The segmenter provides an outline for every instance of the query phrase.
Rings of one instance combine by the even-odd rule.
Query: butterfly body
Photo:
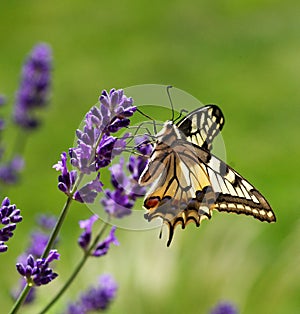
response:
[[[144,200],[144,206],[148,211],[144,216],[149,221],[160,216],[169,228],[169,239],[167,245],[170,245],[174,232],[175,227],[180,224],[184,229],[187,223],[194,222],[198,227],[203,219],[211,218],[213,209],[240,214],[251,215],[259,220],[271,222],[276,220],[274,213],[266,200],[251,184],[225,163],[219,159],[210,152],[213,140],[222,128],[224,123],[224,118],[220,109],[214,105],[208,105],[194,111],[175,124],[171,121],[166,122],[161,130],[156,136],[156,140],[148,165],[141,175],[139,181],[140,185],[152,184]]]

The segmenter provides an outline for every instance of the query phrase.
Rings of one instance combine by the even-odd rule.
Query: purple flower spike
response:
[[[39,215],[36,220],[40,228],[35,230],[31,234],[31,238],[30,243],[28,247],[24,253],[19,256],[17,260],[18,264],[17,269],[20,269],[21,273],[24,265],[27,265],[28,256],[31,255],[32,257],[30,264],[34,263],[34,260],[39,258],[43,253],[45,249],[49,239],[49,234],[52,229],[56,223],[57,218],[53,216]],[[16,301],[27,282],[27,278],[22,278],[19,283],[19,287],[12,290],[11,294]],[[36,293],[36,287],[32,287],[24,303],[30,303],[34,301]],[[50,258],[57,257],[57,253],[55,254],[51,253]],[[56,239],[55,244],[56,246],[59,239]],[[49,258],[48,259],[48,263],[50,263]]]
[[[105,197],[101,199],[101,203],[104,207],[106,212],[110,215],[117,218],[122,218],[127,215],[131,214],[131,208],[133,207],[134,203],[129,197],[128,195],[124,194],[122,190],[117,189],[112,191],[107,189],[106,191],[105,189]]]
[[[58,274],[53,272],[49,265],[53,260],[59,260],[59,253],[55,250],[51,250],[48,256],[44,259],[38,259],[34,260],[33,256],[29,255],[27,258],[26,263],[17,263],[16,266],[17,270],[21,276],[23,276],[29,284],[34,284],[35,286],[39,286],[47,284],[58,276]]]
[[[20,210],[16,208],[16,205],[12,204],[11,206],[10,201],[6,196],[2,202],[2,204],[0,210],[0,222],[3,226],[0,230],[0,252],[4,252],[8,249],[6,244],[3,242],[7,242],[13,235],[13,233],[16,228],[16,224],[22,221],[22,217],[20,214]]]
[[[80,297],[78,301],[69,305],[66,314],[85,314],[93,312],[101,312],[107,309],[113,300],[116,296],[117,291],[118,287],[116,282],[110,275],[106,274],[101,276],[96,287],[92,287],[85,291]]]
[[[136,108],[133,104],[133,99],[131,98],[127,98],[124,94],[123,90],[119,90],[111,89],[109,93],[105,90],[104,90],[99,98],[101,105],[108,109],[111,114],[111,115],[115,116],[119,119],[124,119],[125,117],[129,117],[133,115],[133,114],[136,110]]]
[[[115,232],[116,228],[117,227],[113,226],[109,234],[106,239],[105,239],[97,245],[93,253],[92,254],[93,256],[98,257],[105,255],[108,251],[111,244],[118,245],[120,244],[115,236]]]
[[[100,178],[100,174],[99,172],[95,180],[89,182],[80,189],[74,193],[74,199],[82,203],[93,203],[99,192],[101,192],[103,184],[102,183],[99,179]]]
[[[37,222],[39,226],[43,229],[49,230],[49,231],[53,229],[57,221],[57,218],[55,216],[51,216],[43,214],[42,214],[37,217]]]
[[[81,297],[81,302],[86,312],[97,311],[103,310],[107,309],[112,300],[115,298],[117,290],[117,285],[113,278],[109,275],[102,275],[99,279],[99,287],[92,288],[87,291]]]
[[[136,108],[133,104],[133,98],[127,98],[124,94],[123,90],[117,90],[113,89],[108,93],[107,91],[103,91],[101,96],[99,98],[100,104],[109,111],[109,113],[112,118],[110,124],[106,126],[109,133],[114,133],[123,128],[128,126],[130,122],[128,118],[132,116],[136,110]]]
[[[0,180],[7,184],[14,184],[18,181],[19,177],[19,173],[20,173],[24,166],[24,159],[19,156],[15,156],[13,159],[6,163],[0,165]]]
[[[84,229],[78,240],[78,243],[81,248],[85,251],[89,249],[89,246],[91,242],[92,236],[92,228],[95,222],[98,218],[98,216],[94,215],[92,215],[89,219],[83,220],[79,222],[80,228]],[[105,255],[108,251],[111,244],[118,245],[120,244],[115,236],[115,233],[116,227],[112,227],[112,228],[108,236],[102,241],[97,244],[96,247],[91,253],[92,256],[99,257]]]
[[[112,153],[114,148],[115,142],[116,144],[117,139],[111,136],[108,136],[104,135],[96,151],[96,155],[95,164],[97,170],[104,167],[108,166],[110,164],[112,157]]]
[[[113,157],[113,150],[118,140],[109,133],[114,133],[123,128],[128,126],[130,122],[128,118],[136,111],[136,107],[132,105],[133,101],[132,98],[127,98],[124,94],[123,90],[118,90],[112,89],[108,94],[107,91],[103,91],[99,99],[99,107],[94,106],[86,115],[85,124],[82,130],[77,130],[76,134],[78,139],[77,143],[77,147],[70,149],[71,162],[74,167],[78,168],[79,171],[88,174],[97,171],[101,168],[105,167],[110,164]],[[118,143],[119,148],[121,148],[121,143]]]
[[[67,166],[67,156],[65,152],[64,151],[61,155],[61,160],[57,162],[58,163],[53,166],[57,171],[61,171],[61,175],[59,175],[58,179],[59,183],[58,184],[58,188],[67,195],[69,196],[71,192],[77,178],[77,172],[75,171],[70,171],[69,173]]]
[[[52,262],[54,260],[58,260],[60,256],[58,252],[56,251],[58,250],[51,250],[48,255],[44,262],[43,263],[47,264]]]
[[[220,302],[217,306],[212,309],[210,313],[213,314],[238,314],[236,307],[235,307],[230,303],[224,302]]]
[[[23,67],[20,87],[16,95],[16,102],[13,117],[16,124],[25,129],[31,129],[35,128],[39,125],[39,121],[34,115],[33,111],[37,108],[44,107],[47,103],[49,97],[50,79],[50,74],[52,66],[52,61],[51,50],[49,46],[45,44],[38,44],[33,49]]]
[[[131,214],[131,210],[137,198],[145,195],[146,189],[138,184],[138,180],[140,176],[147,164],[147,158],[150,154],[152,150],[152,147],[146,137],[137,138],[136,144],[137,150],[145,156],[131,156],[127,165],[126,166],[130,174],[129,176],[125,171],[124,161],[121,157],[118,164],[113,165],[110,169],[111,173],[111,182],[114,188],[114,190],[105,189],[105,197],[101,198],[101,203],[104,207],[105,211],[110,215],[117,218],[121,218],[127,215]]]
[[[78,240],[78,244],[85,250],[87,249],[90,243],[92,234],[92,227],[95,222],[98,218],[96,215],[92,215],[89,219],[85,220],[79,222],[80,228],[84,229],[84,231],[80,236]]]
[[[114,157],[122,153],[126,146],[126,140],[130,134],[126,134],[121,138],[117,138],[109,135],[120,130],[120,129],[128,126],[130,122],[129,118],[136,110],[132,99],[125,96],[123,90],[118,90],[112,89],[109,93],[104,90],[99,99],[99,107],[95,106],[86,114],[83,129],[76,131],[77,141],[77,146],[69,149],[70,163],[77,170],[69,171],[67,167],[67,157],[66,153],[61,154],[61,160],[52,167],[61,172],[59,179],[58,188],[64,193],[75,200],[82,203],[93,203],[97,197],[98,193],[102,191],[102,184],[99,179],[99,170],[109,165]],[[73,192],[76,179],[82,174],[87,175],[96,172],[98,177]]]
[[[78,301],[77,303],[75,303],[69,304],[67,309],[66,314],[83,314],[87,313],[83,307]]]
[[[135,141],[137,149],[142,155],[146,156],[150,156],[152,152],[153,148],[153,147],[149,142],[149,140],[147,136],[138,136]]]

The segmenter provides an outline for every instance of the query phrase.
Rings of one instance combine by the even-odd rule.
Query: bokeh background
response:
[[[52,101],[44,114],[42,127],[28,138],[25,154],[26,166],[20,185],[3,190],[23,211],[24,221],[18,228],[7,253],[0,256],[1,281],[0,305],[2,314],[8,312],[12,302],[9,296],[10,288],[17,283],[18,275],[15,269],[15,258],[25,249],[37,214],[42,212],[58,214],[65,200],[64,195],[57,190],[57,173],[51,168],[61,153],[73,145],[74,133],[84,115],[97,100],[102,89],[121,88],[139,84],[171,84],[190,93],[204,103],[217,103],[222,109],[227,119],[223,134],[227,152],[227,162],[252,182],[270,200],[279,221],[271,225],[246,217],[216,213],[211,221],[206,221],[199,229],[191,225],[184,231],[177,229],[172,247],[166,249],[165,240],[158,240],[158,230],[139,232],[118,230],[117,234],[121,245],[112,249],[106,257],[89,261],[84,270],[51,313],[62,313],[66,302],[75,299],[80,290],[94,283],[97,276],[104,272],[112,273],[119,285],[118,296],[110,309],[110,313],[206,313],[220,300],[230,301],[238,307],[241,313],[298,313],[300,309],[300,250],[299,191],[300,37],[300,2],[295,0],[195,1],[44,1],[2,1],[0,7],[0,93],[7,95],[11,107],[18,87],[21,66],[26,55],[37,42],[48,42],[53,49],[54,63]],[[21,313],[35,313],[63,283],[81,254],[76,242],[79,233],[78,220],[90,216],[89,209],[74,203],[60,236],[61,261],[56,265],[60,276],[55,282],[39,290],[39,301],[34,305]],[[8,106],[1,111],[7,116],[12,108]]]

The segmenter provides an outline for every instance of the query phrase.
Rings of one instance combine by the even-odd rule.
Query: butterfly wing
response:
[[[201,160],[201,156],[198,161],[201,162],[208,176],[213,190],[216,194],[216,198],[214,208],[220,211],[230,212],[238,214],[243,214],[250,215],[262,221],[275,222],[276,218],[268,202],[260,192],[244,178],[233,169],[215,156],[207,152],[202,152],[201,149],[196,147],[197,150],[201,151],[202,156],[206,154],[205,160]]]
[[[206,105],[190,113],[182,119],[176,124],[180,131],[185,135],[187,140],[195,144],[204,149],[208,150],[212,150],[212,143],[214,139],[222,129],[224,124],[224,118],[223,114],[221,110],[218,106],[214,105]]]

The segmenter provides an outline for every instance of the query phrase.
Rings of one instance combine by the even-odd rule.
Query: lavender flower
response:
[[[37,221],[39,228],[35,230],[31,233],[31,240],[29,246],[24,253],[19,256],[17,260],[19,264],[26,264],[29,254],[35,259],[39,258],[43,253],[49,239],[49,234],[52,229],[56,223],[56,217],[52,216],[44,215],[40,215],[37,217]],[[15,288],[11,293],[13,298],[16,300],[26,284],[26,281],[23,277],[18,288]],[[35,287],[32,287],[25,301],[26,304],[32,303],[35,299]],[[58,240],[54,243],[57,244]]]
[[[126,144],[125,139],[129,136],[126,134],[123,138],[119,139],[110,135],[123,127],[128,126],[129,122],[128,117],[132,116],[136,109],[131,98],[128,98],[124,95],[123,90],[117,90],[113,89],[109,92],[103,91],[99,99],[99,106],[94,106],[86,115],[83,130],[76,130],[77,142],[77,146],[69,149],[70,162],[77,170],[69,171],[67,167],[67,153],[61,153],[61,160],[52,167],[62,172],[58,179],[58,188],[67,195],[77,201],[83,203],[93,203],[98,193],[102,191],[103,184],[100,181],[100,175],[98,171],[102,168],[110,164],[113,157],[121,153],[124,149]],[[94,172],[97,173],[96,178],[89,182],[79,189],[74,191],[76,181],[80,174],[90,174]]]
[[[117,227],[113,226],[108,236],[96,246],[92,253],[93,256],[98,257],[105,255],[108,251],[111,244],[118,245],[120,244],[115,236],[115,232],[116,228]]]
[[[130,122],[128,118],[136,111],[136,107],[132,105],[133,101],[132,98],[127,98],[124,94],[123,90],[118,90],[112,89],[109,93],[104,90],[99,98],[99,106],[94,106],[86,115],[83,131],[77,130],[76,135],[78,139],[77,143],[77,147],[69,149],[69,153],[71,158],[71,164],[75,167],[82,173],[88,174],[97,171],[101,168],[105,167],[110,163],[113,156],[113,150],[115,146],[118,146],[118,139],[109,134],[114,133],[122,128],[128,126]]]
[[[37,222],[39,226],[43,229],[47,231],[51,231],[54,227],[57,221],[57,217],[44,214],[42,214],[37,217]]]
[[[112,191],[108,189],[104,191],[106,196],[101,199],[101,203],[104,207],[105,211],[111,216],[118,218],[123,218],[123,217],[131,214],[131,208],[133,207],[134,203],[129,197],[129,196],[123,193],[123,190],[119,190],[117,189]]]
[[[108,214],[117,218],[121,218],[127,215],[129,215],[137,197],[145,196],[146,189],[138,184],[138,180],[147,163],[147,158],[140,156],[131,156],[126,166],[130,174],[129,177],[125,172],[124,159],[120,158],[119,163],[110,167],[111,177],[111,182],[115,190],[105,189],[105,198],[102,198],[101,203]],[[147,141],[145,137],[136,139],[137,148],[139,152],[146,156],[150,154],[152,150],[152,146]]]
[[[17,270],[26,280],[28,284],[38,286],[47,284],[58,276],[58,274],[53,272],[49,265],[53,260],[59,260],[59,253],[55,250],[51,250],[46,258],[40,258],[35,260],[32,255],[28,256],[26,263],[17,263],[16,266]]]
[[[68,170],[67,165],[67,155],[64,151],[61,155],[61,160],[56,163],[58,164],[53,165],[53,168],[57,170],[57,171],[61,171],[61,175],[58,178],[59,183],[58,184],[58,188],[67,195],[70,196],[76,180],[77,178],[77,173],[75,170],[71,171]]]
[[[83,293],[78,301],[68,306],[67,314],[85,314],[96,311],[102,311],[108,308],[114,298],[115,298],[117,290],[117,285],[113,278],[109,275],[102,275],[99,279],[99,283],[97,287],[92,287],[88,289],[85,293]]]
[[[14,156],[11,160],[7,161],[6,162],[2,161],[5,151],[5,149],[3,145],[1,148],[0,146],[0,158],[1,162],[0,167],[0,181],[1,181],[6,184],[15,184],[18,180],[19,172],[23,169],[24,165],[24,163],[23,159],[19,156]],[[5,125],[5,121],[2,119],[0,119],[0,131],[4,130]],[[5,103],[5,97],[1,95],[0,96],[0,106],[3,106]]]
[[[85,220],[79,221],[80,228],[83,229],[84,229],[84,231],[80,236],[78,240],[78,244],[85,250],[87,250],[91,240],[92,234],[92,229],[93,225],[98,218],[96,215],[92,215],[90,218]]]
[[[102,187],[103,185],[100,181],[100,173],[97,174],[95,179],[91,181],[86,184],[80,189],[74,192],[73,190],[77,177],[77,171],[75,170],[69,171],[67,167],[67,156],[64,151],[61,155],[61,161],[57,161],[59,162],[53,166],[57,171],[61,171],[61,175],[58,178],[59,183],[58,184],[58,188],[67,195],[77,201],[83,203],[93,203],[98,193],[102,191]]]
[[[92,215],[89,219],[85,220],[79,222],[80,228],[84,229],[83,233],[79,236],[78,243],[83,250],[87,251],[91,242],[92,236],[92,228],[95,222],[98,218],[96,215]],[[105,255],[108,251],[111,244],[118,245],[119,245],[119,241],[118,243],[116,236],[115,238],[115,233],[116,227],[112,227],[112,228],[109,234],[104,240],[99,242],[91,252],[90,255],[92,256],[99,257]]]
[[[24,159],[19,156],[15,156],[14,158],[5,164],[5,163],[0,165],[0,180],[7,184],[14,184],[18,181],[19,177],[19,173],[20,173],[24,166]]]
[[[13,236],[13,233],[16,228],[16,224],[22,221],[22,217],[20,214],[20,210],[16,208],[16,205],[11,205],[10,202],[9,198],[6,197],[2,202],[0,210],[0,221],[3,226],[4,224],[4,226],[0,231],[0,253],[7,251],[8,247],[5,243],[6,242]]]
[[[111,89],[109,93],[105,90],[104,90],[99,98],[101,105],[101,109],[102,116],[106,115],[111,117],[111,122],[105,126],[106,132],[111,133],[115,133],[120,129],[128,126],[130,122],[128,117],[131,117],[136,110],[136,106],[132,106],[133,102],[132,98],[127,98],[124,94],[123,90],[119,90]]]
[[[213,314],[237,314],[238,312],[236,308],[230,303],[224,302],[220,302],[217,306],[212,309],[210,313]]]
[[[44,107],[47,103],[49,94],[50,80],[50,72],[52,67],[51,63],[52,63],[51,51],[49,46],[45,44],[38,44],[33,49],[23,67],[20,87],[16,95],[16,101],[13,116],[15,123],[25,129],[31,129],[36,128],[39,124],[39,120],[34,116],[33,109]]]
[[[93,203],[98,194],[98,193],[102,191],[102,185],[103,187],[102,181],[101,183],[99,179],[100,177],[100,173],[98,173],[95,180],[90,181],[81,188],[74,193],[74,199],[82,203]]]

